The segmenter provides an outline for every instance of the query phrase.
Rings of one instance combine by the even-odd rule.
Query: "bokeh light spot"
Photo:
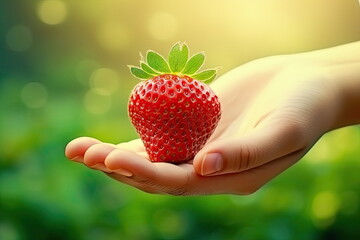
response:
[[[127,46],[129,42],[130,37],[128,31],[125,26],[124,27],[121,23],[114,21],[106,21],[106,22],[100,25],[97,32],[97,37],[99,42],[102,47],[110,51],[120,51],[124,50]]]
[[[6,36],[6,40],[9,47],[14,51],[24,51],[28,50],[31,46],[32,44],[33,36],[31,31],[28,27],[20,25],[15,25],[17,26],[13,26],[7,33]]]
[[[177,33],[178,29],[178,22],[174,15],[167,13],[163,12],[159,12],[151,16],[148,22],[148,30],[151,36],[159,40],[166,40],[170,39]]]
[[[45,0],[39,3],[37,14],[40,19],[40,20],[47,24],[51,25],[55,25],[61,23],[66,19],[67,15],[67,7],[63,1],[59,0]]]
[[[89,90],[86,94],[84,98],[84,102],[85,106],[88,111],[88,112],[96,114],[103,114],[107,112],[110,109],[111,105],[111,99],[107,94],[106,92],[101,89],[98,89],[94,88]]]
[[[117,72],[111,69],[107,68],[99,68],[93,72],[90,78],[90,85],[92,88],[101,89],[106,94],[104,95],[109,95],[113,93],[118,89],[119,81],[119,76]]]
[[[335,215],[339,207],[339,200],[337,196],[332,192],[328,191],[319,193],[314,197],[312,205],[312,210],[314,217],[320,220],[324,220],[333,218]]]
[[[30,108],[40,108],[44,106],[47,102],[47,98],[48,94],[47,89],[40,83],[36,82],[32,82],[27,84],[23,87],[21,94],[21,98],[24,104]]]

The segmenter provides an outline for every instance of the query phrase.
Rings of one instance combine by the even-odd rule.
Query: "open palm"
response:
[[[111,177],[121,182],[150,193],[181,195],[199,195],[229,193],[234,194],[249,194],[257,190],[267,182],[298,161],[323,134],[332,128],[332,111],[326,105],[332,101],[332,95],[333,87],[327,77],[308,64],[298,60],[293,56],[277,56],[254,61],[237,68],[222,76],[212,84],[212,88],[219,96],[222,107],[222,117],[216,130],[208,142],[192,161],[177,165],[166,163],[154,163],[149,160],[142,143],[140,139],[116,145],[102,142],[96,139],[85,137],[77,138],[70,142],[66,148],[66,156],[70,159],[80,162],[91,168],[101,170]]]

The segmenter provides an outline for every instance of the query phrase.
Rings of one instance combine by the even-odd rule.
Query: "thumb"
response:
[[[207,145],[195,156],[193,164],[196,172],[200,175],[205,176],[209,176],[240,172],[249,169],[265,164],[271,161],[305,148],[306,145],[303,139],[303,132],[297,127],[287,125],[280,125],[274,127],[255,129],[246,136],[226,138],[219,140],[215,140]]]

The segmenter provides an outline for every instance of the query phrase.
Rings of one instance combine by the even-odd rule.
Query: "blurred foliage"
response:
[[[251,196],[229,196],[179,197],[150,195],[112,181],[99,172],[95,172],[66,160],[63,153],[66,143],[76,137],[84,135],[115,143],[132,139],[136,136],[127,116],[126,107],[128,95],[136,81],[129,73],[126,64],[137,64],[139,50],[156,49],[163,54],[176,41],[186,41],[194,52],[206,50],[209,67],[223,66],[222,73],[253,59],[269,55],[299,52],[328,47],[360,39],[360,8],[356,0],[334,1],[314,0],[224,0],[173,1],[165,0],[142,1],[124,0],[47,0],[35,1],[3,0],[0,9],[0,140],[0,239],[8,240],[27,239],[204,239],[292,239],[360,239],[359,225],[360,221],[360,177],[358,173],[360,166],[360,129],[355,126],[337,130],[328,134],[296,165]]]

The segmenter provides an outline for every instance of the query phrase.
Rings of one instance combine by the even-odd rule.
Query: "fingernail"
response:
[[[126,177],[130,177],[133,176],[133,172],[132,174],[130,171],[123,169],[117,169],[113,171],[116,173],[122,175]]]
[[[81,162],[81,157],[80,156],[76,156],[70,159],[70,160],[78,162]]]
[[[107,173],[110,173],[111,171],[107,169],[104,165],[104,164],[99,163],[91,166],[87,166],[90,168],[95,170],[99,170]]]
[[[201,172],[202,175],[210,175],[217,172],[221,170],[223,166],[223,160],[220,153],[210,153],[204,156],[202,163]]]

